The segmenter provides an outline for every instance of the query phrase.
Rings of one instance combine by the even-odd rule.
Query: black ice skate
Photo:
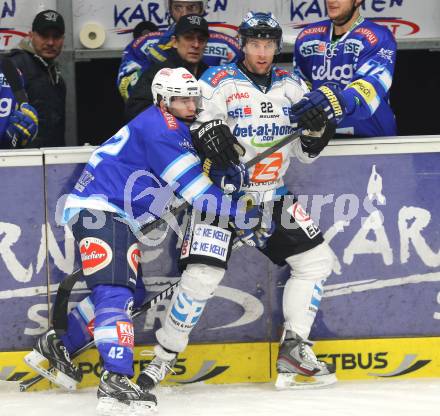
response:
[[[157,403],[156,397],[152,394],[142,389],[134,383],[126,376],[107,371],[103,371],[97,393],[98,400],[97,411],[98,415],[103,416],[142,416],[155,410]]]
[[[148,391],[154,388],[158,384],[170,373],[177,360],[177,353],[168,352],[162,347],[158,344],[154,349],[155,357],[148,365],[140,374],[137,380],[137,384],[143,389]]]
[[[61,339],[60,340],[53,329],[39,337],[33,351],[25,356],[24,360],[27,364],[41,375],[55,384],[69,390],[76,390],[76,384],[82,380],[82,372],[71,360],[68,352]],[[47,359],[52,369],[46,369],[40,364]]]
[[[290,330],[286,330],[281,343],[276,364],[278,375],[275,385],[277,389],[287,389],[320,387],[332,384],[336,382],[335,367],[317,359],[311,347],[312,343],[304,340],[299,336]]]

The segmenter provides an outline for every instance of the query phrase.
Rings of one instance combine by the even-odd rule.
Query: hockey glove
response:
[[[217,119],[204,123],[197,129],[191,131],[192,138],[194,147],[202,160],[209,159],[220,169],[225,169],[234,164],[239,166],[239,157],[245,155],[245,150],[238,142],[235,136],[231,132],[228,126],[221,120]]]
[[[336,125],[332,122],[327,122],[325,126],[321,131],[317,132],[305,130],[303,135],[300,138],[303,151],[307,153],[311,159],[319,155],[322,150],[326,147],[328,143],[334,136],[336,129]]]
[[[12,148],[20,148],[24,147],[34,139],[38,131],[38,114],[34,107],[33,107],[27,103],[22,103],[18,108],[11,113],[9,120],[9,125],[6,131],[6,134],[10,141]]]
[[[263,221],[263,212],[260,207],[255,206],[246,212],[245,217],[245,224],[257,222],[256,226],[250,227],[238,226],[236,222],[230,223],[238,238],[246,245],[262,249],[266,248],[267,241],[272,235],[275,230],[275,223],[270,219],[265,218]]]
[[[309,93],[305,94],[303,98],[296,104],[292,105],[292,122],[297,122],[299,127],[314,131],[320,131],[329,119],[336,124],[340,122],[346,113],[345,105],[341,94],[336,88],[324,85]]]
[[[209,176],[211,180],[227,194],[238,192],[245,185],[249,185],[249,174],[248,170],[242,162],[237,165],[233,164],[229,167],[225,169],[221,169],[212,163],[210,159],[205,159],[203,166],[204,173]]]

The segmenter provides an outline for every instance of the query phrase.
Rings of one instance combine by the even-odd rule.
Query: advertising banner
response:
[[[41,11],[49,9],[56,9],[56,0],[0,0],[0,50],[8,50],[16,47],[23,38],[27,36],[31,28],[34,17]]]
[[[79,38],[82,30],[87,31],[88,24],[92,24],[95,31],[104,34],[103,42],[101,47],[105,49],[122,49],[129,43],[132,38],[131,30],[141,21],[148,20],[155,24],[161,29],[165,29],[169,23],[166,0],[147,1],[143,0],[73,0],[74,16],[74,30],[75,48],[83,48]],[[322,20],[326,17],[326,11],[325,0],[274,0],[269,2],[265,0],[244,1],[222,0],[208,0],[207,19],[213,29],[224,31],[233,35],[243,16],[249,11],[272,11],[279,20],[282,26],[286,45],[285,52],[291,52],[291,46],[302,27],[306,24]],[[440,38],[440,28],[438,24],[440,17],[440,3],[435,0],[423,0],[423,8],[416,0],[366,0],[361,9],[362,14],[380,24],[387,26],[398,39],[406,40],[411,39]]]
[[[287,177],[287,185],[322,230],[335,256],[333,272],[326,282],[324,295],[312,333],[313,339],[333,339],[440,335],[440,235],[439,231],[440,191],[438,184],[440,154],[436,150],[436,140],[416,140],[407,145],[396,139],[382,145],[369,144],[368,140],[350,147],[336,143],[330,145],[325,155],[309,166],[293,161]],[[22,153],[20,158],[0,158],[1,193],[0,220],[0,271],[2,278],[0,311],[8,318],[2,326],[1,350],[29,349],[48,324],[48,294],[53,296],[61,279],[79,267],[78,249],[69,231],[57,224],[56,219],[63,205],[63,198],[72,188],[91,152],[90,147],[71,150],[46,150],[44,172],[40,153],[28,163]],[[212,343],[277,341],[282,331],[282,292],[290,271],[287,266],[277,267],[254,248],[243,247],[233,252],[226,275],[191,336],[193,343]],[[141,265],[148,298],[177,280],[180,275],[176,261],[181,245],[175,233],[159,231],[150,235],[151,243],[142,248]],[[136,343],[150,344],[155,342],[154,332],[160,325],[170,301],[166,300],[136,320]],[[71,306],[88,294],[84,280],[74,287]]]
[[[85,47],[80,40],[81,36],[92,41],[91,45],[105,49],[123,49],[132,38],[132,29],[141,21],[148,20],[157,25],[161,31],[169,26],[169,16],[167,8],[168,0],[72,0],[72,7],[75,49],[80,49]],[[272,11],[282,24],[287,53],[291,51],[291,46],[299,31],[306,24],[321,20],[326,17],[325,0],[252,0],[235,1],[231,0],[208,0],[207,19],[213,28],[233,35],[243,16],[249,11]],[[361,12],[364,16],[388,27],[398,40],[440,38],[440,28],[438,24],[440,17],[440,3],[436,0],[423,0],[423,8],[417,0],[365,0]],[[0,0],[0,50],[14,48],[29,31],[35,14],[44,9],[56,9],[56,0]],[[87,34],[91,32],[95,33],[91,39]]]
[[[370,380],[381,381],[397,379],[436,378],[440,377],[440,337],[408,338],[318,341],[313,347],[319,359],[335,365],[338,380]],[[165,386],[181,386],[201,382],[205,384],[260,383],[276,382],[276,362],[278,351],[278,343],[259,342],[253,343],[213,344],[191,345],[180,355],[174,369],[161,384]],[[0,352],[0,380],[24,380],[32,377],[36,374],[23,363],[24,352]],[[97,386],[102,370],[96,348],[83,353],[80,358],[74,360],[83,372],[83,379],[78,388]],[[152,360],[152,346],[137,346],[134,352],[134,380],[143,368]],[[32,387],[31,390],[42,390],[51,387],[50,383],[43,379]],[[9,381],[0,385],[4,389],[10,382]]]
[[[439,164],[439,153],[414,154],[337,156],[319,158],[314,164],[307,166],[296,164],[288,171],[288,187],[298,195],[302,205],[319,224],[335,255],[333,273],[326,281],[324,296],[312,334],[316,338],[341,339],[346,338],[439,335],[440,287],[440,237],[438,225],[440,221],[440,190],[438,186]],[[273,305],[280,305],[283,286],[283,281],[279,279]],[[281,321],[281,312],[278,308],[278,319],[274,318],[274,330]],[[274,333],[274,340],[279,337]]]
[[[397,154],[338,156],[322,157],[309,166],[293,162],[287,177],[287,186],[298,196],[301,203],[321,228],[335,255],[334,272],[327,281],[325,294],[312,333],[313,337],[319,339],[335,339],[358,337],[409,336],[438,335],[440,280],[440,239],[438,231],[440,194],[436,181],[439,172],[438,153]],[[244,247],[233,252],[226,276],[192,335],[192,342],[208,342],[277,340],[282,330],[281,299],[285,282],[290,274],[288,267],[276,267],[255,249]],[[161,244],[142,248],[142,261],[144,279],[149,295],[164,289],[179,276],[176,261],[180,245],[174,232],[170,232]],[[71,187],[81,168],[61,163],[47,166],[48,211],[49,225],[53,221],[55,201]],[[138,320],[136,328],[138,342],[147,343],[154,342],[154,330],[159,326],[169,301],[165,301]],[[62,275],[51,259],[49,264],[53,283],[57,282]],[[60,250],[68,244],[63,232],[57,234],[55,239]],[[79,298],[84,296],[84,285],[75,288]]]
[[[0,351],[17,350],[31,347],[36,336],[48,326],[47,294],[48,290],[46,259],[46,246],[43,164],[43,154],[38,151],[28,151],[24,152],[0,152],[0,295],[0,314],[2,318],[0,326]]]

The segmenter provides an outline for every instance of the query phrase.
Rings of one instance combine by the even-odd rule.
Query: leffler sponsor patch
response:
[[[321,232],[318,226],[315,225],[313,221],[309,215],[302,207],[299,202],[295,202],[291,207],[287,208],[287,212],[295,219],[295,221],[299,226],[307,235],[311,240],[315,237]]]
[[[225,262],[227,258],[229,244],[231,237],[231,232],[215,226],[201,224],[197,224],[194,229],[193,238],[191,244],[190,254],[206,256],[216,258]]]
[[[125,347],[133,348],[134,346],[134,331],[132,322],[117,321],[116,324],[117,333],[118,337],[118,344],[122,346],[127,346]]]
[[[90,275],[106,267],[112,260],[113,256],[111,247],[104,241],[98,238],[92,237],[88,237],[81,240],[79,244],[81,258],[82,262],[83,274],[86,276]]]
[[[131,245],[127,251],[127,261],[131,270],[132,270],[135,275],[137,275],[139,263],[141,255],[139,248],[137,243],[135,243]]]

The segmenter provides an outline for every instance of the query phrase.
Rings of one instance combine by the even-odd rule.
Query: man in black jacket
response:
[[[39,117],[39,126],[38,135],[28,147],[51,147],[64,146],[66,88],[55,60],[61,52],[64,42],[65,25],[63,17],[57,12],[53,10],[45,10],[36,15],[32,24],[32,30],[29,34],[19,45],[19,49],[13,49],[9,54],[15,65],[21,72],[24,79],[25,89],[29,98],[29,103],[37,110]]]
[[[173,44],[173,48],[168,55],[168,59],[163,62],[159,62],[153,65],[143,73],[139,80],[134,87],[126,104],[125,109],[125,115],[128,122],[149,106],[153,104],[153,98],[151,90],[152,81],[156,73],[163,68],[171,68],[184,67],[198,79],[208,67],[202,61],[203,55],[209,36],[208,23],[203,17],[193,14],[182,16],[176,26],[175,33],[172,38]]]

